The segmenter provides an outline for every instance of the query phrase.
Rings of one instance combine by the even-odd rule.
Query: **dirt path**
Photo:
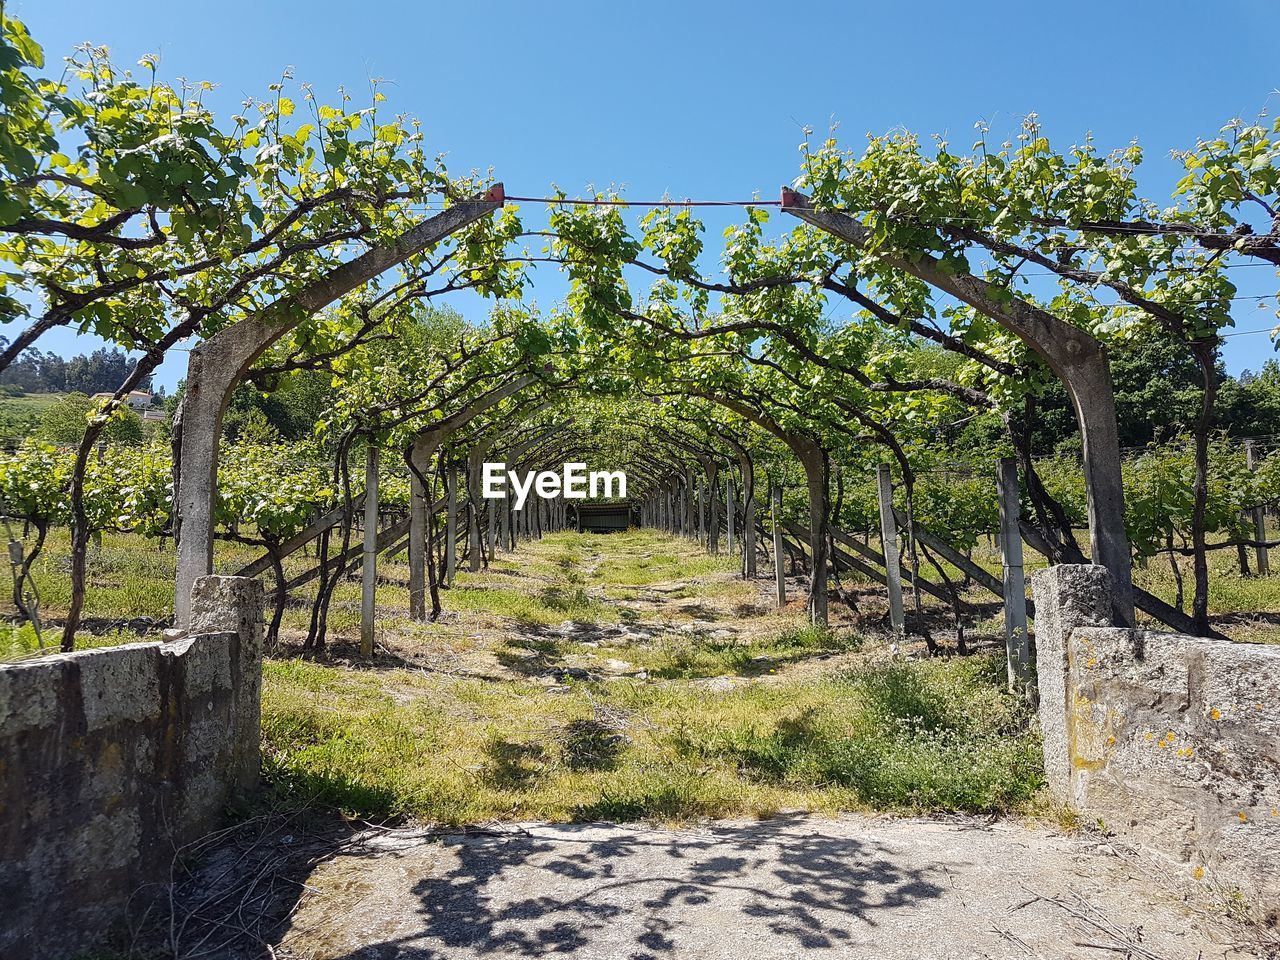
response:
[[[597,960],[832,958],[1038,958],[1124,957],[1190,960],[1252,955],[1232,948],[1228,930],[1193,913],[1137,876],[1141,869],[1087,842],[1007,823],[849,817],[832,820],[785,815],[761,822],[724,822],[690,831],[604,825],[520,825],[478,835],[441,836],[414,830],[374,831],[306,878],[307,891],[274,955],[295,960],[366,960],[561,956]]]

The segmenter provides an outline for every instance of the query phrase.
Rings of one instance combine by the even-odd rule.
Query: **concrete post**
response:
[[[373,656],[374,648],[374,633],[378,520],[379,454],[377,447],[371,441],[367,449],[363,534],[362,592],[361,607],[361,655],[367,657]]]
[[[467,557],[469,570],[474,573],[481,569],[481,512],[482,506],[480,492],[482,462],[486,447],[478,444],[469,449],[466,472],[466,482],[468,501]]]
[[[967,272],[950,270],[938,258],[928,255],[905,257],[883,249],[877,254],[890,266],[915,277],[969,305],[1015,335],[1039,354],[1062,382],[1074,408],[1083,443],[1092,558],[1110,571],[1114,620],[1119,626],[1135,626],[1131,552],[1124,524],[1123,486],[1114,387],[1105,348],[1095,337],[1030,301],[1011,295],[1007,289]],[[781,209],[862,249],[873,239],[870,229],[847,212],[816,209],[807,196],[783,187]]]
[[[827,531],[827,482],[825,453],[818,447],[810,442],[805,442],[802,448],[795,448],[805,470],[807,490],[809,498],[809,539],[811,568],[809,605],[811,622],[825,626],[828,621],[828,583],[831,559]],[[803,551],[800,559],[804,563]]]
[[[999,461],[997,476],[1003,576],[1004,630],[1007,655],[1007,669],[1009,689],[1032,698],[1030,653],[1027,626],[1026,593],[1023,565],[1023,545],[1020,530],[1020,517],[1021,501],[1017,463],[1014,458],[1003,458]]]
[[[706,480],[700,476],[697,480],[697,536],[700,543],[705,547],[707,543],[706,538],[706,499],[707,495]]]
[[[497,522],[497,536],[499,548],[505,552],[509,550],[509,499],[505,498],[496,502]],[[504,476],[507,468],[505,462],[502,467]]]
[[[692,539],[697,535],[695,478],[692,467],[686,467],[684,489],[684,535]]]
[[[1254,538],[1260,545],[1255,547],[1256,565],[1258,576],[1268,576],[1270,572],[1268,548],[1261,545],[1267,541],[1266,533],[1265,510],[1261,505],[1251,509],[1254,531]],[[1246,440],[1245,445],[1247,464],[1251,473],[1257,469],[1258,464],[1255,444],[1253,440]]]
[[[744,484],[743,556],[743,571],[745,579],[754,579],[757,573],[756,516],[754,467],[749,458],[743,456],[740,462]]]
[[[905,632],[905,619],[903,605],[897,529],[893,508],[893,493],[890,466],[881,463],[877,468],[877,479],[883,553],[885,559],[887,588],[891,626],[895,636],[902,637]]]
[[[707,544],[711,554],[718,555],[719,551],[720,528],[719,517],[720,494],[718,474],[718,464],[713,459],[707,462],[706,473],[707,478],[705,487],[707,494],[708,508]]]
[[[492,498],[486,501],[486,539],[490,562],[494,558],[497,540],[497,535],[496,502]]]
[[[411,619],[425,620],[427,616],[426,552],[431,547],[427,540],[428,495],[417,475],[410,473],[410,526],[408,544],[409,568],[409,605]]]
[[[777,603],[780,608],[786,606],[786,592],[783,547],[783,537],[781,524],[782,504],[782,490],[780,485],[774,484],[771,491],[772,524],[773,528],[773,555],[777,599]]]
[[[734,554],[735,546],[736,509],[734,485],[731,478],[726,481],[726,489],[725,500],[727,523],[727,552],[730,557]]]
[[[451,587],[455,580],[457,564],[456,538],[457,532],[457,498],[458,472],[456,467],[450,464],[446,474],[447,491],[445,551],[446,584]]]

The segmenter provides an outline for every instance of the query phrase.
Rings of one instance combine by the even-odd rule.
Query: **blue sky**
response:
[[[132,0],[8,0],[9,11],[26,20],[52,63],[83,40],[110,45],[118,62],[131,64],[143,53],[160,53],[162,74],[217,82],[214,105],[229,115],[247,95],[261,95],[288,65],[325,100],[343,83],[360,97],[370,77],[384,77],[391,108],[420,117],[433,147],[447,152],[451,170],[493,167],[513,195],[542,195],[553,182],[573,194],[590,185],[624,184],[629,197],[775,198],[779,185],[796,176],[804,126],[823,132],[834,121],[848,144],[899,125],[967,145],[980,118],[1002,139],[1028,111],[1038,113],[1052,138],[1065,144],[1090,130],[1105,149],[1139,138],[1148,152],[1143,177],[1148,195],[1167,198],[1176,172],[1167,152],[1214,132],[1229,118],[1280,109],[1280,58],[1275,57],[1275,0],[1112,0],[1106,3],[962,2],[768,4],[653,0],[627,4],[568,2],[466,4],[403,0],[179,3]],[[1274,353],[1266,334],[1230,337],[1224,352],[1230,370],[1259,366]],[[1268,329],[1275,324],[1274,301],[1265,310],[1240,302],[1236,330]],[[1276,277],[1264,269],[1236,271],[1242,294],[1274,294]],[[564,289],[545,269],[534,294],[546,306]],[[65,332],[44,345],[72,353],[94,345]],[[181,357],[166,363],[159,380],[172,388],[186,366]],[[707,217],[710,245],[733,214]],[[525,208],[526,223],[541,219],[541,210]]]

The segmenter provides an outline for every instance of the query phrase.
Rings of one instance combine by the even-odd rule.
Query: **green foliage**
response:
[[[1152,446],[1139,457],[1126,464],[1126,525],[1136,557],[1150,557],[1176,542],[1183,547],[1190,542],[1194,504],[1193,490],[1195,473],[1193,447],[1188,439],[1182,438],[1177,442]],[[1205,530],[1243,539],[1251,535],[1242,517],[1245,507],[1276,502],[1280,489],[1266,487],[1266,482],[1274,476],[1274,465],[1258,475],[1248,469],[1243,452],[1234,444],[1219,438],[1210,447],[1209,489],[1206,505]]]
[[[208,334],[271,306],[285,318],[302,322],[306,312],[292,297],[365,245],[387,242],[421,219],[421,204],[478,194],[484,181],[449,177],[416,121],[386,115],[385,96],[373,83],[368,103],[361,107],[344,90],[335,105],[319,104],[309,86],[294,84],[289,71],[231,118],[217,118],[204,102],[212,83],[162,79],[157,56],[142,56],[135,70],[120,67],[104,47],[82,45],[55,76],[42,76],[43,57],[20,21],[6,16],[0,56],[0,96],[7,118],[0,144],[0,266],[0,316],[50,325],[74,324],[126,349],[172,344],[184,332]],[[520,230],[513,214],[505,213],[467,227],[442,248],[425,251],[430,262],[408,262],[404,273],[433,272],[447,259],[467,278],[464,284],[496,296],[519,286],[519,272],[494,253]],[[313,323],[307,349],[317,352],[351,334],[350,311],[336,327]]]
[[[79,444],[84,438],[91,418],[98,413],[99,403],[86,395],[79,393],[71,393],[61,398],[43,412],[37,433],[41,439],[51,443],[68,445]],[[104,434],[104,440],[117,444],[135,444],[143,440],[143,425],[140,416],[125,404],[113,411]]]
[[[4,516],[34,520],[45,523],[61,523],[69,519],[68,492],[72,465],[71,459],[51,445],[28,439],[14,453],[0,455],[0,511]]]
[[[340,495],[334,484],[331,464],[311,445],[240,443],[222,450],[214,518],[224,529],[277,540],[288,537],[337,504]],[[86,510],[92,530],[130,530],[156,537],[170,530],[172,505],[172,461],[170,445],[159,439],[148,444],[110,445],[101,458],[92,455],[87,464],[85,487]],[[0,454],[0,515],[52,524],[69,523],[69,491],[75,451],[28,439],[12,452]],[[388,482],[389,501],[407,503],[407,486],[402,473]],[[353,477],[353,497],[362,491],[363,475]]]
[[[1078,459],[1064,456],[1039,459],[1035,462],[1036,472],[1048,494],[1063,507],[1071,526],[1078,528],[1087,525],[1087,494],[1084,473]]]
[[[44,652],[40,645],[40,639],[31,623],[15,622],[3,625],[0,635],[0,662],[18,660]]]
[[[86,512],[92,527],[99,530],[133,530],[150,537],[157,537],[167,532],[171,525],[172,503],[172,460],[170,446],[160,440],[148,444],[126,447],[113,447],[100,459],[94,458],[88,463],[85,488]]]
[[[1269,358],[1257,372],[1246,371],[1237,379],[1228,379],[1223,382],[1217,404],[1220,422],[1228,433],[1237,437],[1253,437],[1266,436],[1274,432],[1280,420],[1280,362]]]
[[[960,548],[973,547],[979,536],[991,533],[998,525],[998,507],[994,480],[990,470],[971,473],[929,473],[920,479],[914,490],[914,520],[926,530],[947,532],[949,542]],[[899,491],[900,509],[905,509],[905,491]]]
[[[310,459],[309,452],[303,447],[265,446],[243,443],[224,451],[221,459],[215,517],[228,528],[236,529],[241,525],[252,526],[263,536],[272,539],[283,539],[305,526],[322,510],[335,505],[337,496],[329,466]]]

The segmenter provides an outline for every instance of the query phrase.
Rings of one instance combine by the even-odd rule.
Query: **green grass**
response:
[[[627,534],[629,550],[623,555],[609,555],[601,561],[594,574],[594,582],[619,587],[640,587],[704,577],[715,574],[730,573],[737,569],[738,560],[725,555],[713,556],[699,552],[688,555],[671,550],[671,539],[655,531],[643,530]]]
[[[832,631],[806,624],[776,634],[753,638],[745,642],[735,637],[717,638],[705,633],[665,634],[648,647],[630,646],[621,654],[654,677],[668,679],[688,679],[729,675],[754,676],[773,673],[788,664],[822,654],[832,654],[856,650],[861,646],[862,637],[847,631]]]
[[[445,594],[445,600],[450,611],[483,613],[492,617],[509,618],[520,623],[547,626],[570,620],[588,623],[618,622],[619,616],[617,610],[589,597],[583,587],[568,585],[530,585],[528,594],[515,587],[472,586],[476,578],[459,577],[459,584]]]
[[[620,537],[559,534],[496,562],[487,572],[462,574],[444,602],[461,624],[420,627],[416,642],[436,642],[462,656],[489,653],[499,666],[496,676],[400,669],[368,671],[294,660],[267,662],[264,681],[264,744],[270,776],[282,791],[366,817],[412,816],[431,823],[464,824],[498,819],[623,820],[763,815],[787,807],[829,812],[855,809],[1001,811],[1022,808],[1041,786],[1039,750],[1027,710],[1004,692],[1004,669],[998,656],[873,666],[858,653],[864,639],[847,629],[823,630],[797,624],[800,611],[733,613],[758,588],[733,581],[736,559],[707,557],[687,542],[643,531]],[[705,619],[706,629],[658,631],[651,640],[512,631],[510,627],[543,628],[569,621],[603,626],[642,615],[603,598],[660,585],[681,588],[662,591],[659,615]],[[626,676],[554,683],[539,675],[567,663],[599,664],[604,658],[623,659],[632,671]],[[508,625],[485,640],[466,631]],[[341,590],[334,607],[348,603]]]
[[[0,636],[0,662],[28,659],[58,653],[61,634],[56,628],[44,628],[42,638],[38,637],[33,626],[28,623],[19,624],[10,623],[5,625]],[[137,642],[142,639],[137,632],[125,629],[117,629],[98,634],[77,634],[77,649],[87,649],[120,645]]]
[[[14,418],[31,416],[38,417],[64,397],[62,393],[32,393],[19,396],[11,396],[0,397],[0,418],[8,416]]]
[[[264,694],[264,737],[270,773],[283,790],[369,818],[408,814],[427,821],[454,824],[500,819],[594,820],[767,814],[780,808],[1005,811],[1025,803],[1041,786],[1038,742],[1029,729],[1026,710],[1001,691],[1003,664],[986,657],[877,667],[819,680],[748,684],[720,694],[685,683],[616,682],[574,685],[557,695],[524,681],[450,680],[404,671],[375,676],[298,661],[268,663]]]
[[[844,695],[831,705],[812,707],[769,728],[716,739],[713,750],[736,761],[744,772],[765,782],[818,785],[852,789],[863,803],[882,809],[1001,811],[1026,802],[1041,785],[1039,743],[1028,732],[1029,712],[998,690],[1004,667],[997,657],[971,659],[895,664],[849,674],[836,681]]]
[[[886,663],[883,647],[863,650],[864,637],[844,626],[822,631],[803,625],[800,603],[775,612],[763,587],[735,580],[736,558],[705,556],[694,543],[645,531],[610,537],[559,533],[500,558],[480,573],[463,573],[443,597],[448,618],[432,625],[407,619],[407,569],[402,561],[382,563],[378,600],[383,640],[400,659],[377,668],[274,658],[264,664],[263,738],[267,773],[279,791],[367,817],[406,815],[449,825],[508,819],[681,821],[701,817],[765,815],[780,809],[1002,812],[1033,809],[1042,780],[1037,739],[1028,710],[1004,692],[1004,668],[1000,655]],[[112,623],[137,616],[164,617],[172,611],[173,553],[135,536],[107,534],[91,562],[86,614],[98,620],[99,636],[80,635],[81,646],[128,642],[137,635]],[[1279,611],[1280,579],[1243,581],[1221,554],[1214,563],[1215,582],[1240,610]],[[56,530],[36,568],[47,615],[56,616],[66,603],[66,532]],[[343,581],[335,592],[330,617],[331,640],[358,636],[359,583]],[[33,634],[22,627],[0,642],[0,658],[33,655]],[[257,552],[219,543],[217,569],[232,572]],[[305,601],[286,610],[285,633],[297,637],[309,618]],[[562,680],[558,668],[584,665],[589,680]],[[648,624],[652,637],[602,628]],[[1140,574],[1159,589],[1160,571],[1153,566]],[[288,562],[291,574],[314,562],[297,556]],[[608,660],[623,660],[626,670],[609,677]],[[565,621],[601,628],[560,632]]]

